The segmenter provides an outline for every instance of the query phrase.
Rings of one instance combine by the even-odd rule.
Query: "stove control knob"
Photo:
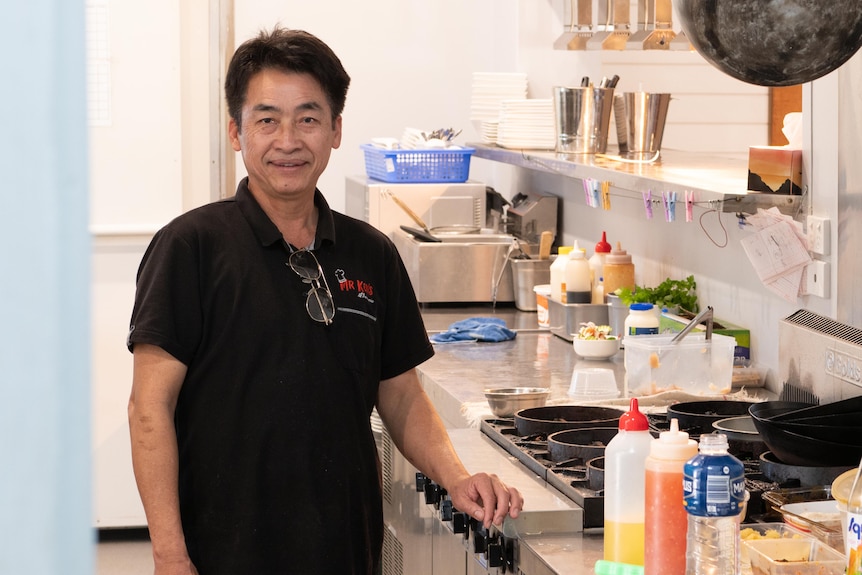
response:
[[[431,481],[422,473],[418,471],[415,475],[415,488],[417,493],[424,493],[425,487]]]
[[[500,567],[504,565],[504,546],[498,538],[495,537],[488,540],[485,555],[488,567]]]
[[[513,573],[518,573],[515,570],[515,547],[517,543],[517,538],[510,538],[502,535],[502,542],[505,565],[506,569]]]
[[[440,503],[440,516],[442,521],[453,521],[454,508],[451,499],[445,498]]]
[[[477,554],[484,554],[487,548],[488,542],[488,532],[483,525],[479,524],[474,528],[472,536],[473,536],[473,552]]]
[[[439,485],[431,481],[429,481],[425,486],[424,490],[425,500],[425,504],[438,504],[440,500],[440,493],[441,489]]]
[[[462,533],[466,536],[469,530],[469,516],[464,512],[457,511],[453,511],[453,532],[457,534],[458,533]]]

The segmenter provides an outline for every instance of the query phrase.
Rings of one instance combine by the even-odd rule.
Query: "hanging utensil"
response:
[[[630,26],[630,5],[629,0],[607,0],[605,7],[605,20],[604,31],[595,33],[587,42],[587,50],[623,50],[631,33]],[[603,16],[600,11],[599,18]]]
[[[638,30],[629,37],[625,49],[643,50],[669,49],[672,41],[676,35],[672,28],[672,11],[671,0],[638,0]]]

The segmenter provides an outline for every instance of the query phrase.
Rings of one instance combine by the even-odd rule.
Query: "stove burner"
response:
[[[604,526],[604,497],[603,474],[597,482],[589,477],[587,462],[580,458],[575,458],[556,462],[552,460],[548,451],[547,433],[537,433],[522,437],[518,436],[513,419],[488,419],[481,422],[481,431],[538,476],[582,508],[584,512],[584,529]],[[732,443],[730,452],[743,462],[745,470],[745,484],[750,496],[745,520],[751,522],[767,516],[771,509],[764,505],[762,494],[775,489],[799,486],[776,483],[762,474],[759,457],[735,450]],[[655,435],[670,428],[665,414],[647,414],[650,429]],[[688,432],[695,441],[699,438],[699,430],[692,430]]]

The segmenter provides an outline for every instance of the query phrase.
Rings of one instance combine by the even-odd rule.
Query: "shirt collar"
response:
[[[261,245],[269,246],[282,241],[283,237],[277,227],[269,218],[248,189],[248,177],[241,180],[237,188],[235,199],[242,214],[248,222]],[[315,237],[315,246],[320,247],[326,243],[335,244],[335,230],[333,214],[323,195],[319,190],[315,188],[314,203],[318,210],[318,219]]]

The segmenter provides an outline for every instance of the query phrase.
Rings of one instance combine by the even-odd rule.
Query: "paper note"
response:
[[[765,286],[788,301],[795,302],[799,294],[805,266],[811,261],[801,230],[791,218],[782,215],[776,210],[759,210],[758,217],[752,216],[751,223],[757,231],[741,241],[742,245],[758,276]]]

